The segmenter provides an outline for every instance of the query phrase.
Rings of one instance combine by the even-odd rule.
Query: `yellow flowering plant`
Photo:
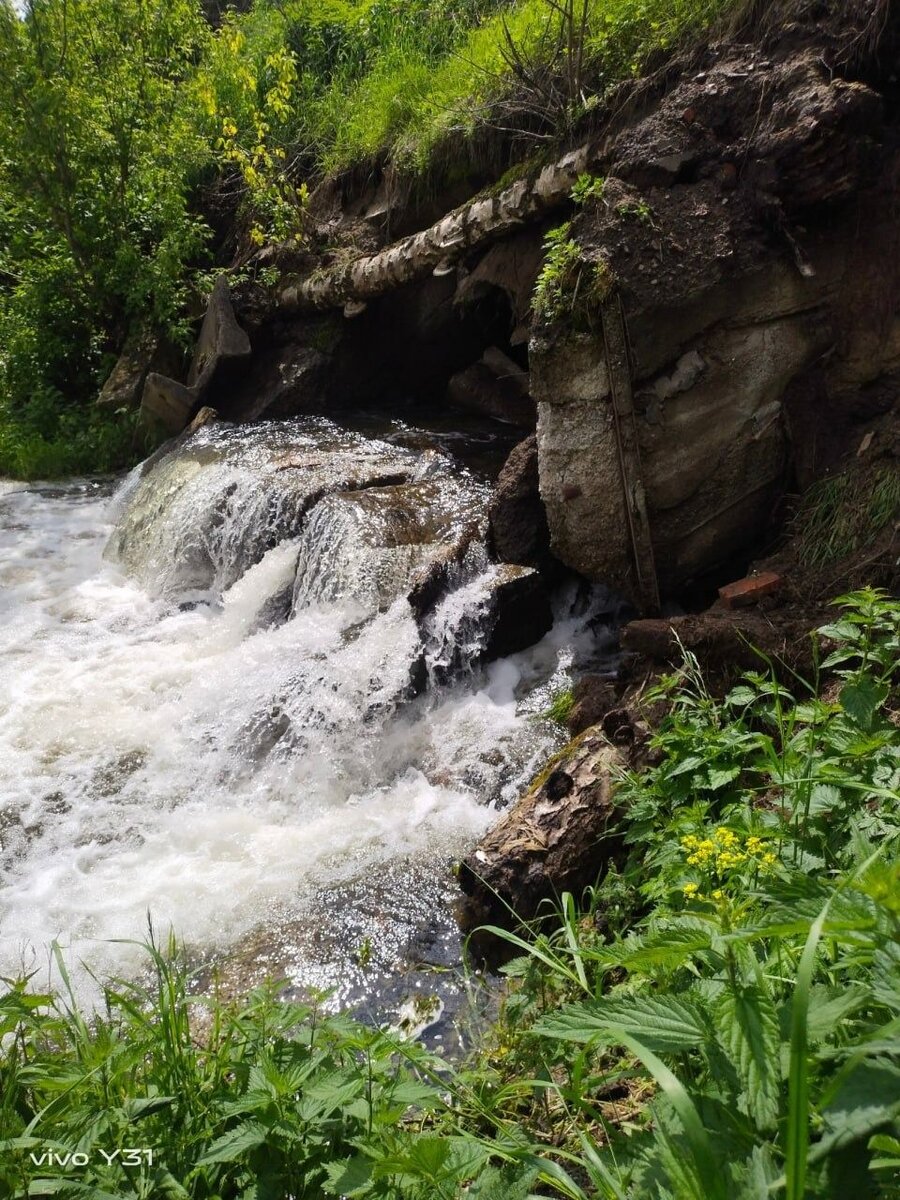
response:
[[[686,867],[693,868],[693,877],[682,886],[682,893],[686,901],[701,901],[709,899],[720,902],[729,894],[745,891],[748,885],[755,888],[761,874],[772,872],[778,867],[779,859],[770,840],[755,834],[738,833],[726,826],[720,825],[703,835],[685,834],[679,839]]]

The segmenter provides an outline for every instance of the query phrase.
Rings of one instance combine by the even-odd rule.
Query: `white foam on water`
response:
[[[540,647],[448,687],[413,698],[409,679],[423,651],[420,633],[403,596],[375,615],[351,596],[309,604],[288,617],[300,542],[294,535],[270,548],[222,593],[185,606],[170,594],[154,596],[102,553],[122,504],[97,484],[6,490],[0,497],[0,976],[46,961],[48,944],[56,938],[95,972],[130,970],[141,960],[137,949],[110,940],[143,937],[149,910],[158,929],[171,925],[189,945],[207,950],[232,946],[252,931],[307,911],[317,888],[371,877],[403,862],[446,862],[465,851],[546,757],[559,735],[522,702],[523,686],[559,670],[585,628],[582,621],[561,622]],[[281,594],[287,606],[280,619],[261,619]]]

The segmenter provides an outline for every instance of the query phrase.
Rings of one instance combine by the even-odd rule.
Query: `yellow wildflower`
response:
[[[704,839],[699,843],[695,853],[699,862],[703,863],[714,857],[717,848],[711,839]]]
[[[716,869],[721,872],[732,868],[739,865],[745,860],[746,856],[743,852],[739,851],[724,850],[716,856]]]
[[[699,890],[699,884],[691,882],[683,886],[683,893],[686,898],[691,899],[697,897]]]

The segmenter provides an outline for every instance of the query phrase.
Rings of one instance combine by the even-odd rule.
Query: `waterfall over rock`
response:
[[[209,427],[131,475],[115,496],[93,484],[25,488],[0,496],[0,670],[15,683],[0,700],[0,973],[13,974],[23,959],[39,967],[57,937],[96,971],[129,969],[135,952],[109,939],[140,938],[149,910],[158,928],[172,926],[198,953],[244,953],[255,970],[285,974],[298,985],[337,986],[343,1000],[385,987],[353,965],[359,938],[370,939],[381,979],[393,978],[409,944],[435,925],[451,945],[447,862],[462,855],[560,740],[559,729],[539,716],[587,637],[588,610],[563,608],[552,634],[528,652],[485,666],[500,590],[529,583],[527,570],[490,564],[484,538],[485,487],[441,452],[404,448],[318,420],[243,428]],[[326,947],[320,905],[329,896]]]
[[[298,534],[307,512],[323,497],[338,491],[404,482],[414,477],[419,465],[413,453],[336,427],[327,421],[313,418],[290,424],[267,423],[244,429],[222,423],[203,427],[186,443],[135,475],[122,499],[122,513],[106,552],[153,594],[172,597],[206,591],[223,592],[271,547]]]

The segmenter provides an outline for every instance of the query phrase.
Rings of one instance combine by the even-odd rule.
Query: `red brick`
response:
[[[758,602],[761,597],[771,594],[779,590],[782,584],[782,577],[772,572],[763,572],[726,585],[719,589],[719,596],[725,607],[730,609],[752,605]]]

